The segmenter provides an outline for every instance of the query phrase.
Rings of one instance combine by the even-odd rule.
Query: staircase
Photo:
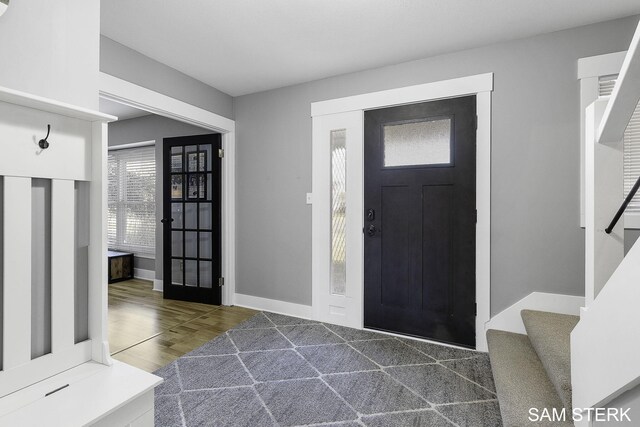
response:
[[[592,409],[603,409],[627,392],[640,386],[640,367],[637,356],[640,352],[640,311],[637,307],[640,300],[640,239],[624,255],[624,239],[624,211],[640,186],[640,178],[620,206],[623,178],[623,141],[628,124],[640,100],[640,24],[638,24],[610,97],[600,97],[585,109],[585,306],[580,309],[580,317],[532,310],[522,310],[521,315],[527,335],[491,329],[487,331],[487,343],[504,426],[573,426],[572,417],[576,411],[576,424],[591,426],[594,419],[588,416]],[[629,397],[628,406],[640,405],[638,394]]]
[[[490,358],[504,426],[572,426],[571,418],[572,404],[570,334],[580,317],[532,310],[522,310],[521,315],[528,335],[495,330],[486,331]],[[562,420],[553,417],[554,412],[561,415],[563,408],[566,415]],[[546,408],[551,418],[543,417],[542,410]],[[530,414],[530,408],[536,408],[537,412]]]

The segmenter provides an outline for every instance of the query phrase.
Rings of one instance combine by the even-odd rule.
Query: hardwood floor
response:
[[[217,306],[163,299],[162,293],[153,291],[151,282],[136,279],[109,285],[109,300],[108,321],[110,350],[113,358],[147,371],[152,372],[212,339],[254,315],[256,311],[239,307]]]

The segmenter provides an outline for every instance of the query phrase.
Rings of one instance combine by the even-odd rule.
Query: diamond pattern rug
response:
[[[262,311],[242,324],[155,372],[166,380],[156,388],[155,407],[155,422],[157,427],[228,426],[399,426],[423,427],[466,426],[502,426],[488,354],[332,325]]]

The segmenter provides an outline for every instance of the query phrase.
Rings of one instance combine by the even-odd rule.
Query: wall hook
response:
[[[40,140],[38,144],[41,149],[46,149],[49,147],[49,143],[47,140],[49,136],[50,132],[51,125],[49,123],[47,126],[47,134],[45,138]]]

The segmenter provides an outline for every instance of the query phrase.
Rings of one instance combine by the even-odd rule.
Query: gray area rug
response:
[[[157,427],[192,426],[411,426],[468,426],[489,427],[502,425],[488,355],[482,353],[321,323],[267,312],[260,314],[155,372],[166,380],[156,388],[155,407],[155,422]]]

